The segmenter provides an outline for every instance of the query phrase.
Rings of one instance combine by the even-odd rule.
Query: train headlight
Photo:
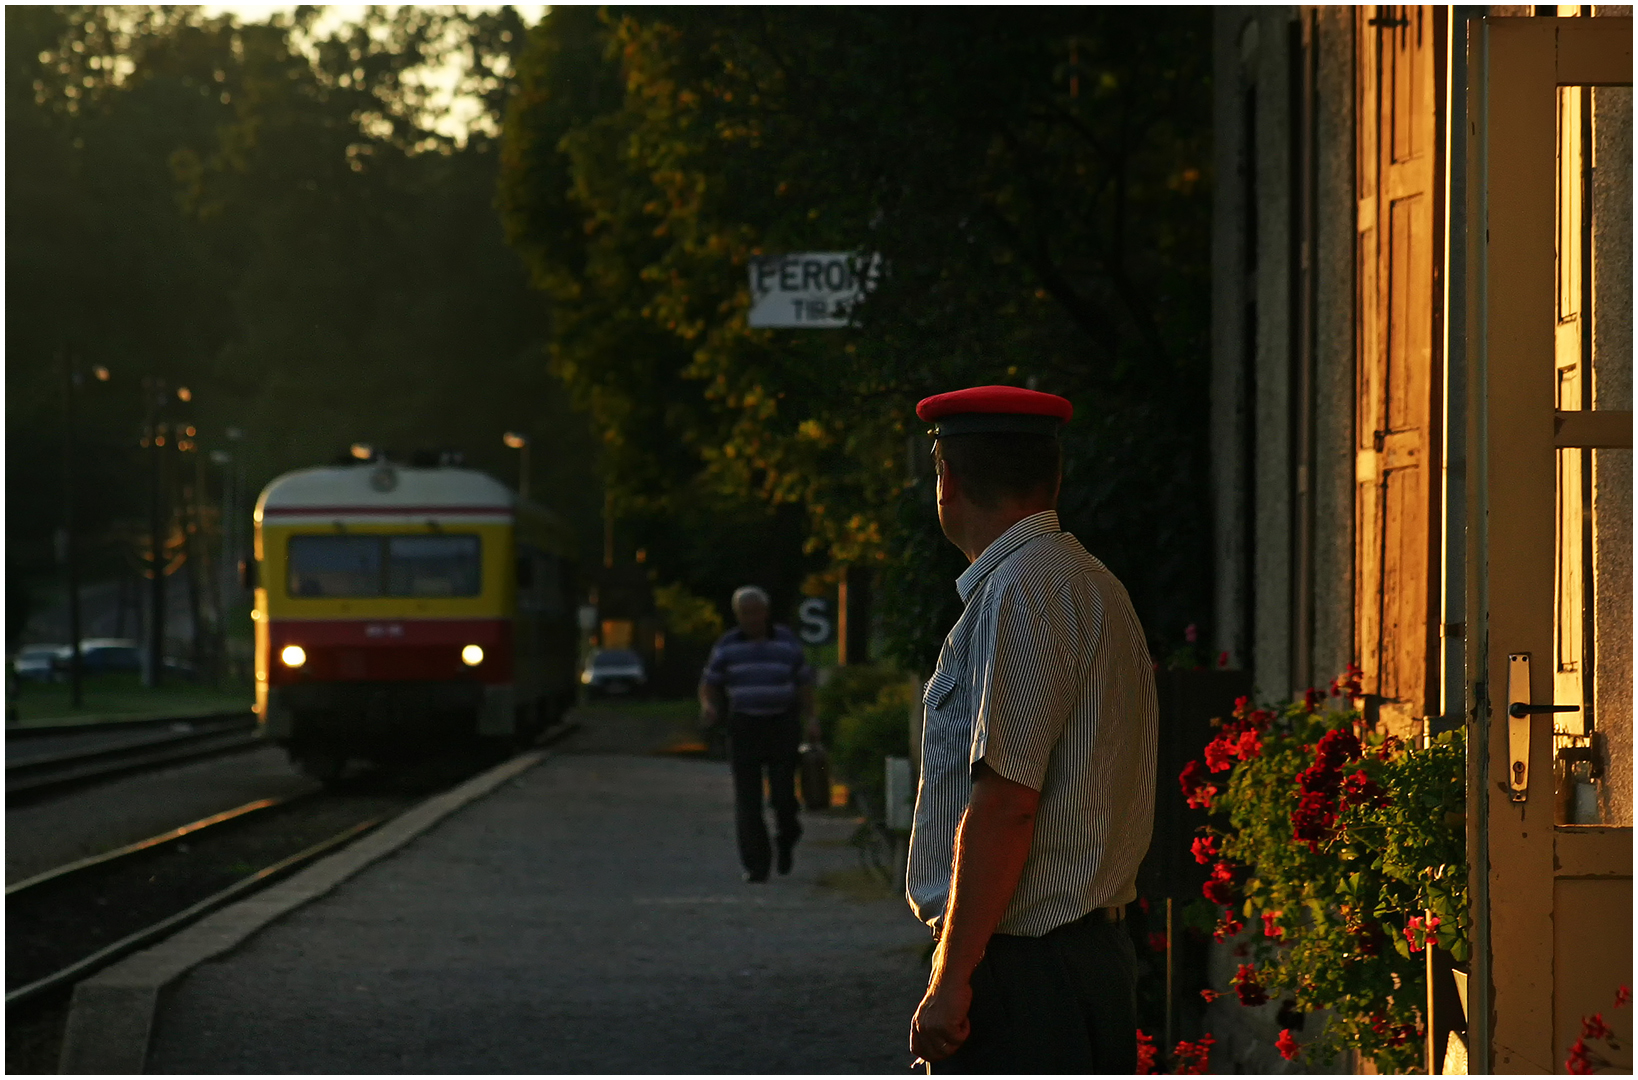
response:
[[[281,650],[280,657],[282,663],[291,668],[299,668],[305,664],[307,657],[304,649],[298,645],[288,645]]]
[[[465,665],[474,667],[482,663],[484,656],[484,652],[481,646],[474,644],[470,644],[463,647],[460,657]]]

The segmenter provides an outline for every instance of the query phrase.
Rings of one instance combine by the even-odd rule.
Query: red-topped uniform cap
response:
[[[1055,435],[1063,423],[1073,416],[1072,402],[1060,396],[1011,386],[982,386],[937,395],[921,400],[916,409],[918,418],[935,424],[929,434],[938,436],[980,433],[999,433]]]

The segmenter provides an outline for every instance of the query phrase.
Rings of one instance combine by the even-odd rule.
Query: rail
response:
[[[264,745],[253,714],[247,711],[168,720],[87,725],[82,728],[14,728],[7,731],[6,796],[36,795],[58,787],[111,777],[120,773],[162,766],[198,757],[238,751]]]

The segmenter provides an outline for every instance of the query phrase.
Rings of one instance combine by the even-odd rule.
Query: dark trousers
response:
[[[1135,953],[1126,927],[1094,913],[1091,917],[1061,927],[1039,938],[994,934],[973,975],[969,1038],[953,1056],[932,1066],[935,1073],[1043,1073],[1134,1074],[1136,1067]]]
[[[777,822],[777,843],[783,848],[793,847],[802,834],[795,791],[795,777],[799,761],[800,727],[795,711],[772,716],[730,715],[728,727],[729,754],[735,794],[737,840],[742,865],[753,876],[766,876],[770,868],[772,852],[763,811],[764,769],[771,803]]]

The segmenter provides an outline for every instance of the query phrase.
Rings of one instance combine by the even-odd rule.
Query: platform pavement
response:
[[[742,883],[732,845],[731,792],[725,764],[696,758],[576,751],[572,740],[556,755],[319,899],[260,932],[242,947],[189,973],[168,994],[156,1022],[148,1071],[197,1073],[906,1072],[906,1026],[923,987],[926,935],[898,898],[869,890],[847,839],[855,825],[846,816],[807,815],[795,873],[760,886]],[[606,752],[609,732],[589,731],[580,746]]]

